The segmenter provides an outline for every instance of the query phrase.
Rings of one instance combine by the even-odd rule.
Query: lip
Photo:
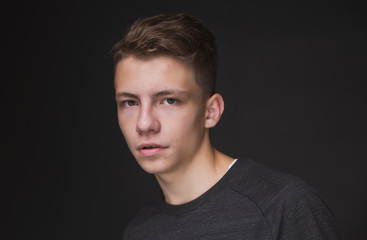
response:
[[[147,157],[156,155],[157,154],[158,154],[167,148],[169,147],[161,145],[160,144],[152,143],[145,143],[147,144],[143,144],[139,145],[137,149],[140,154]],[[152,147],[154,148],[151,148]]]

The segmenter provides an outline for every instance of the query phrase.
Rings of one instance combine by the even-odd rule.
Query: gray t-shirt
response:
[[[162,239],[166,240],[177,239],[196,239],[200,240],[227,239],[265,240],[276,239],[299,240],[338,239],[335,220],[333,215],[319,194],[297,177],[283,174],[265,167],[251,160],[239,159],[213,187],[196,199],[183,205],[170,205],[164,202],[163,198],[158,200],[155,204],[142,210],[134,219],[126,229],[123,236],[124,240]]]

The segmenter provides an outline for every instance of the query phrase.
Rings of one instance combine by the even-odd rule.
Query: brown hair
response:
[[[202,90],[203,96],[208,97],[215,93],[215,88],[218,60],[217,48],[214,35],[205,27],[199,19],[183,13],[172,15],[163,15],[163,14],[136,20],[130,27],[120,41],[115,44],[111,50],[114,60],[115,66],[121,60],[131,55],[138,57],[153,57],[159,55],[168,55],[183,61],[192,66],[195,72],[195,76],[197,83]]]

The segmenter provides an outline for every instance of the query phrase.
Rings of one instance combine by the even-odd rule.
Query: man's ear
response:
[[[206,111],[205,127],[207,128],[211,128],[215,126],[219,121],[221,117],[224,110],[224,101],[221,95],[217,93],[213,95],[207,100]]]

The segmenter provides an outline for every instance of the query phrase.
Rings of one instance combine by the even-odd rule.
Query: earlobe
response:
[[[221,117],[224,110],[224,102],[222,96],[219,94],[217,93],[213,95],[208,99],[206,109],[206,114],[205,127],[207,128],[211,128],[215,126],[219,121]]]

